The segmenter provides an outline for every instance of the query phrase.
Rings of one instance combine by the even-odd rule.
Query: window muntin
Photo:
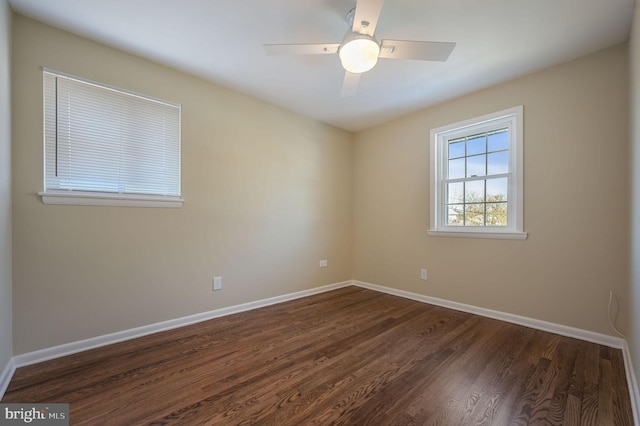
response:
[[[431,222],[430,235],[508,238],[526,238],[522,225],[522,106],[432,130],[431,137],[432,172],[431,177]]]
[[[181,169],[180,128],[181,106],[49,70],[44,70],[44,125],[45,165],[43,202],[57,204],[98,204],[178,207],[182,206],[180,177]]]

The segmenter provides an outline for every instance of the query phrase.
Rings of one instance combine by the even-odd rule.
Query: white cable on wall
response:
[[[610,294],[608,308],[608,317],[609,323],[612,329],[619,335],[626,340],[626,336],[621,333],[615,326],[611,318],[611,307],[612,303],[613,295],[612,291],[610,289]]]

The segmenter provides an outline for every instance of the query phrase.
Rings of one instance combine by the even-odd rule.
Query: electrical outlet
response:
[[[319,263],[319,267],[324,268],[322,267],[327,267],[328,265],[328,264],[327,260],[320,260]]]
[[[425,280],[426,282],[427,278],[427,269],[421,269],[421,275],[420,273],[421,280]]]
[[[213,291],[220,290],[222,289],[222,277],[214,277],[213,280]]]

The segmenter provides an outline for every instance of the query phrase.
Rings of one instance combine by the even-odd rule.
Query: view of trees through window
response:
[[[447,226],[508,226],[508,208],[507,191],[508,181],[509,137],[508,128],[499,129],[448,140],[448,175],[445,181],[447,203]]]

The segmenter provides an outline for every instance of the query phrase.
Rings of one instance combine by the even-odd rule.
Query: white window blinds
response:
[[[61,195],[75,197],[126,199],[181,201],[181,160],[180,131],[181,109],[178,105],[90,82],[48,70],[44,70],[45,191],[43,195]]]

